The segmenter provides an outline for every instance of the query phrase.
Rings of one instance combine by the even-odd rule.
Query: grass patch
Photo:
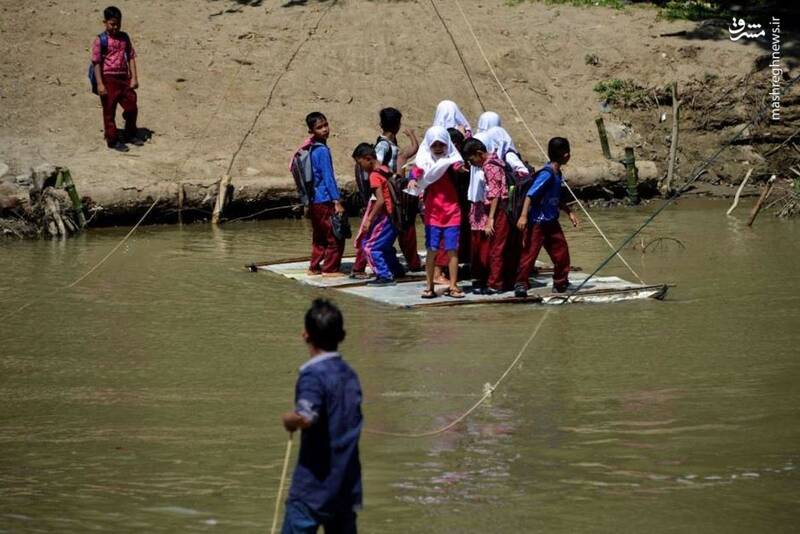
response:
[[[669,20],[685,20],[698,21],[708,19],[727,17],[730,13],[717,4],[709,2],[703,2],[692,0],[669,0],[659,13],[659,17]]]
[[[608,79],[597,83],[593,89],[603,101],[625,107],[631,107],[646,103],[648,98],[648,94],[647,89],[641,86],[632,80]]]

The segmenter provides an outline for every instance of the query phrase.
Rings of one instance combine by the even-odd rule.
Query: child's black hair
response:
[[[120,9],[114,6],[110,6],[105,8],[103,12],[104,20],[108,21],[112,19],[116,19],[120,22],[122,18],[122,14]]]
[[[318,121],[323,120],[327,120],[326,116],[320,112],[316,111],[310,113],[306,116],[305,121],[309,130],[313,130],[314,127]]]
[[[447,129],[451,141],[460,153],[462,149],[465,141],[465,136],[461,131],[456,128],[450,128]]]
[[[388,107],[387,108],[381,109],[379,113],[380,121],[380,125],[383,131],[388,131],[396,134],[399,130],[401,125],[402,113],[394,107]]]
[[[570,147],[569,142],[566,138],[560,137],[554,137],[549,140],[548,145],[548,157],[550,161],[557,162],[561,160],[564,156],[570,152]]]
[[[327,351],[335,351],[340,343],[345,339],[345,331],[343,327],[343,317],[341,312],[335,304],[328,300],[319,298],[314,300],[311,306],[305,315],[305,329],[308,336],[308,342],[317,348]]]
[[[480,151],[487,152],[487,148],[484,143],[480,140],[473,137],[465,141],[464,146],[463,144],[462,154],[464,158],[470,158],[475,155]]]
[[[354,150],[352,156],[354,159],[372,156],[370,157],[377,158],[376,154],[375,149],[373,145],[365,142],[361,142]]]

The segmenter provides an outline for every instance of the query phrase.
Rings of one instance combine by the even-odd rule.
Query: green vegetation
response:
[[[670,0],[660,11],[659,16],[668,20],[674,20],[683,19],[695,21],[716,18],[728,17],[727,11],[719,5],[713,3],[690,0]]]
[[[620,0],[538,0],[550,5],[571,5],[579,7],[587,7],[600,6],[621,9],[635,5],[651,6],[659,9],[659,17],[669,20],[685,19],[695,21],[717,18],[726,18],[730,16],[730,12],[719,3],[694,0],[671,0],[667,1],[661,0],[640,1]],[[506,0],[507,5],[518,5],[531,0]]]
[[[625,107],[635,106],[646,102],[648,97],[647,89],[641,86],[632,80],[610,79],[596,83],[593,89],[599,95],[602,100]]]

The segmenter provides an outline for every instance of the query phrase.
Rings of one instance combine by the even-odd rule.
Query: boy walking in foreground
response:
[[[311,359],[301,366],[295,393],[295,409],[282,415],[283,425],[290,433],[302,429],[300,451],[287,502],[282,534],[316,533],[319,526],[323,526],[326,534],[356,534],[356,511],[362,504],[361,470],[358,445],[362,424],[361,401],[362,393],[357,375],[336,350],[345,337],[342,314],[334,304],[324,299],[316,299],[305,315],[305,329],[303,336],[308,346]]]
[[[578,219],[566,204],[562,204],[561,199],[562,173],[560,168],[570,160],[570,147],[567,138],[555,137],[548,142],[548,156],[550,160],[536,175],[535,179],[528,192],[523,205],[522,214],[517,222],[517,228],[521,231],[523,246],[519,268],[515,285],[515,297],[526,297],[529,286],[529,278],[540,250],[544,247],[554,264],[553,283],[553,292],[563,293],[567,290],[570,261],[568,245],[559,222],[559,209],[563,209],[568,215],[573,226],[577,227]]]
[[[306,116],[306,123],[311,137],[309,141],[311,145],[311,169],[313,177],[313,197],[309,203],[309,215],[312,226],[312,252],[308,274],[329,277],[345,276],[340,272],[341,261],[345,244],[344,239],[338,239],[333,231],[332,218],[335,214],[341,216],[345,211],[337,184],[330,150],[326,143],[331,131],[327,118],[321,112],[312,112]]]
[[[102,107],[105,136],[108,148],[127,153],[128,149],[120,137],[116,128],[115,117],[117,105],[122,106],[125,123],[124,140],[129,143],[140,147],[143,143],[137,136],[136,122],[138,113],[136,90],[139,86],[136,59],[136,53],[129,36],[121,31],[122,19],[121,11],[117,7],[111,6],[104,10],[104,19],[105,31],[96,38],[92,47],[92,65],[97,93],[100,97]]]

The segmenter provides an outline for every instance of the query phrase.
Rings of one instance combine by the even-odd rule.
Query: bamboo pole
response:
[[[679,120],[679,109],[680,103],[677,92],[677,82],[673,82],[671,86],[672,100],[672,109],[673,109],[671,142],[669,154],[667,177],[661,189],[661,193],[665,195],[671,193],[672,181],[674,174],[677,151],[679,130],[678,126]]]
[[[211,220],[212,224],[219,224],[224,207],[227,195],[227,190],[231,179],[229,175],[225,174],[221,179],[219,185],[219,190],[216,201]]]
[[[77,215],[79,224],[81,229],[86,226],[86,218],[85,218],[83,205],[71,175],[70,169],[61,169],[57,184],[63,185],[69,196],[73,207]]]
[[[751,226],[759,213],[763,204],[766,200],[770,194],[777,176],[772,175],[752,211],[751,212],[749,219],[746,226]]]
[[[726,213],[726,215],[730,215],[738,205],[741,193],[744,187],[752,173],[754,169],[750,168],[747,172],[744,178],[736,191],[734,199],[732,204]]]
[[[611,155],[608,140],[606,129],[604,123],[603,117],[598,117],[595,122],[597,127],[598,133],[600,140],[603,153],[606,159],[611,159]]]

